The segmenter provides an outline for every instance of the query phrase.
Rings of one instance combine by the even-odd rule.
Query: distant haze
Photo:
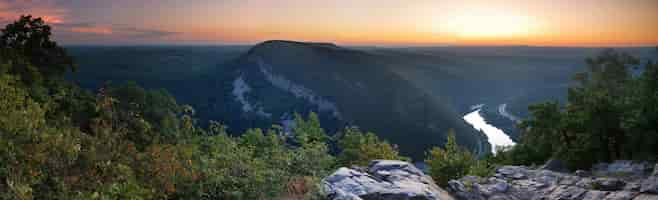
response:
[[[645,46],[658,44],[658,1],[651,0],[481,0],[450,1],[446,0],[332,0],[164,0],[0,0],[0,23],[9,23],[22,13],[43,17],[55,27],[57,40],[67,44],[249,44],[271,39],[281,39],[332,42],[345,45],[525,45],[548,46]]]

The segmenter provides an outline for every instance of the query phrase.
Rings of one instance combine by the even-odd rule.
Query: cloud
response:
[[[69,31],[76,33],[84,33],[97,34],[106,35],[111,34],[113,33],[112,29],[103,27],[74,27],[69,29],[71,30]]]
[[[114,41],[142,41],[159,39],[178,34],[177,32],[147,28],[148,27],[137,27],[133,25],[105,24],[88,21],[72,15],[71,8],[71,2],[67,0],[0,0],[0,25],[10,23],[18,19],[19,16],[29,14],[35,17],[40,17],[48,24],[52,26],[57,40],[66,43],[90,42],[93,43],[111,43]]]
[[[57,24],[65,22],[70,10],[60,5],[61,4],[54,0],[0,0],[0,23],[6,24],[11,22],[17,19],[19,15],[24,15],[28,14],[32,15],[36,17],[41,17],[45,21],[50,24]]]
[[[85,34],[108,35],[120,36],[124,37],[143,38],[158,38],[178,34],[178,32],[174,32],[155,29],[141,28],[133,27],[126,25],[109,25],[97,24],[86,22],[80,23],[66,23],[58,24],[54,25],[55,29],[65,33],[68,32],[72,33]]]
[[[179,34],[179,32],[166,31],[162,30],[152,29],[147,29],[131,27],[127,27],[123,26],[125,27],[117,27],[113,29],[117,31],[119,31],[118,32],[134,36],[132,37],[149,38],[156,38],[169,36],[177,34]]]
[[[55,25],[54,27],[56,39],[65,43],[72,44],[120,44],[143,43],[155,42],[173,35],[179,34],[179,32],[175,32],[148,28],[136,27],[125,25],[110,24],[110,25],[90,23],[91,22],[80,22],[78,23],[64,23]]]

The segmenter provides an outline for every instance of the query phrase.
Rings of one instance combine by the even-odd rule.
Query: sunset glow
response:
[[[496,0],[490,1],[468,0],[463,1],[431,0],[408,1],[398,0],[377,1],[373,0],[354,1],[348,0],[323,1],[317,0],[284,0],[214,1],[208,0],[190,1],[168,0],[121,0],[105,1],[99,0],[77,1],[47,0],[0,0],[0,22],[7,23],[22,14],[31,14],[44,17],[45,21],[54,25],[57,37],[64,43],[77,44],[97,43],[102,44],[251,44],[270,39],[285,39],[330,42],[349,45],[527,45],[550,46],[645,46],[658,44],[658,27],[655,23],[658,19],[658,0],[585,0],[575,1],[559,0],[555,1],[543,0],[528,1],[514,0]]]

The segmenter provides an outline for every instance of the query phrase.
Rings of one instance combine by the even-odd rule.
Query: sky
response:
[[[149,44],[254,44],[262,41],[276,39],[323,42],[331,42],[344,45],[397,45],[414,46],[451,45],[520,45],[545,46],[658,46],[658,0],[403,0],[0,0],[0,24],[10,23],[23,13],[44,18],[54,29],[54,39],[64,44],[93,44],[116,45]]]

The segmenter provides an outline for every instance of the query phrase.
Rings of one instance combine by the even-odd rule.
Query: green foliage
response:
[[[657,113],[658,97],[658,72],[656,64],[650,61],[645,64],[641,75],[633,76],[629,69],[639,64],[639,60],[625,53],[619,53],[612,50],[606,50],[596,57],[587,59],[587,72],[576,74],[574,78],[580,83],[568,90],[568,104],[562,105],[556,102],[550,102],[533,105],[529,107],[532,117],[524,121],[520,126],[523,132],[520,144],[507,151],[497,154],[495,161],[510,164],[540,164],[553,156],[566,162],[571,169],[587,169],[593,164],[599,162],[608,162],[612,160],[623,159],[656,160],[658,153],[656,146],[658,139]]]
[[[399,156],[397,149],[386,141],[381,141],[375,134],[370,132],[364,133],[357,128],[347,127],[343,131],[339,136],[338,145],[342,151],[338,156],[338,161],[341,166],[350,166],[354,165],[361,166],[367,166],[370,161],[378,159],[391,160],[409,160],[406,158]]]
[[[320,126],[318,115],[312,112],[308,115],[308,120],[304,120],[302,116],[295,112],[295,120],[294,118],[295,126],[293,132],[295,136],[297,142],[302,145],[325,142],[330,138],[325,134],[324,130]]]
[[[257,129],[249,130],[240,137],[231,137],[227,132],[227,127],[217,122],[211,122],[208,130],[198,127],[192,106],[179,106],[174,98],[163,90],[147,90],[132,82],[116,86],[107,84],[95,94],[63,81],[53,81],[73,62],[66,62],[65,52],[49,39],[51,29],[40,20],[26,16],[2,30],[0,58],[0,199],[270,199],[286,196],[310,198],[318,196],[320,178],[328,175],[335,164],[335,158],[329,154],[328,140],[316,114],[311,112],[307,121],[297,114],[295,138],[286,138],[280,126],[264,131]]]
[[[465,148],[458,146],[455,136],[454,130],[450,130],[448,134],[448,139],[443,148],[436,147],[432,149],[427,153],[427,157],[425,161],[429,167],[430,174],[435,181],[441,186],[447,186],[448,181],[459,178],[468,174],[471,168],[473,167],[475,173],[479,174],[483,173],[482,166],[479,166],[475,157]]]
[[[480,159],[482,160],[475,160],[473,164],[469,167],[468,171],[468,175],[472,176],[485,177],[490,177],[494,175],[495,169],[498,165],[497,165],[489,160],[485,159]]]
[[[347,128],[337,137],[338,141],[331,140],[320,126],[320,120],[314,112],[305,118],[296,113],[294,129],[289,134],[278,125],[266,130],[250,129],[240,134],[228,134],[228,127],[218,122],[210,122],[207,129],[198,126],[192,106],[179,105],[173,97],[164,90],[147,90],[131,82],[120,85],[106,84],[95,93],[83,90],[74,84],[57,79],[74,66],[65,51],[50,39],[50,28],[41,19],[24,16],[1,31],[0,51],[0,199],[255,199],[320,199],[320,180],[331,173],[336,164],[347,165],[365,165],[375,159],[408,160],[399,155],[395,146],[381,140],[373,133],[364,133],[355,128]],[[491,166],[486,163],[475,162],[471,154],[455,145],[454,133],[447,147],[451,155],[457,151],[462,158],[449,164],[457,164],[474,174],[484,175]],[[342,150],[337,160],[330,152],[330,146],[336,143]],[[445,160],[445,152],[438,150],[431,154]]]
[[[29,62],[35,65],[44,78],[58,78],[68,70],[73,70],[74,66],[72,57],[68,56],[64,48],[61,47],[55,42],[50,39],[51,34],[51,27],[45,24],[44,20],[40,18],[33,18],[29,15],[25,16],[21,16],[20,19],[11,24],[7,25],[4,29],[1,30],[2,34],[0,37],[0,49],[12,49],[27,58]]]
[[[39,85],[43,83],[43,78],[37,67],[33,65],[21,54],[12,49],[6,49],[0,48],[0,74],[10,74],[17,75],[25,84],[30,85]]]
[[[136,143],[140,146],[145,146],[155,142],[168,143],[172,144],[176,143],[185,137],[199,134],[194,128],[195,121],[190,117],[195,113],[191,107],[179,106],[174,98],[168,92],[161,90],[148,91],[133,82],[129,82],[125,84],[117,86],[106,85],[103,92],[104,98],[111,98],[112,107],[106,110],[116,123],[124,125],[127,129],[131,131],[127,136],[130,140]]]

